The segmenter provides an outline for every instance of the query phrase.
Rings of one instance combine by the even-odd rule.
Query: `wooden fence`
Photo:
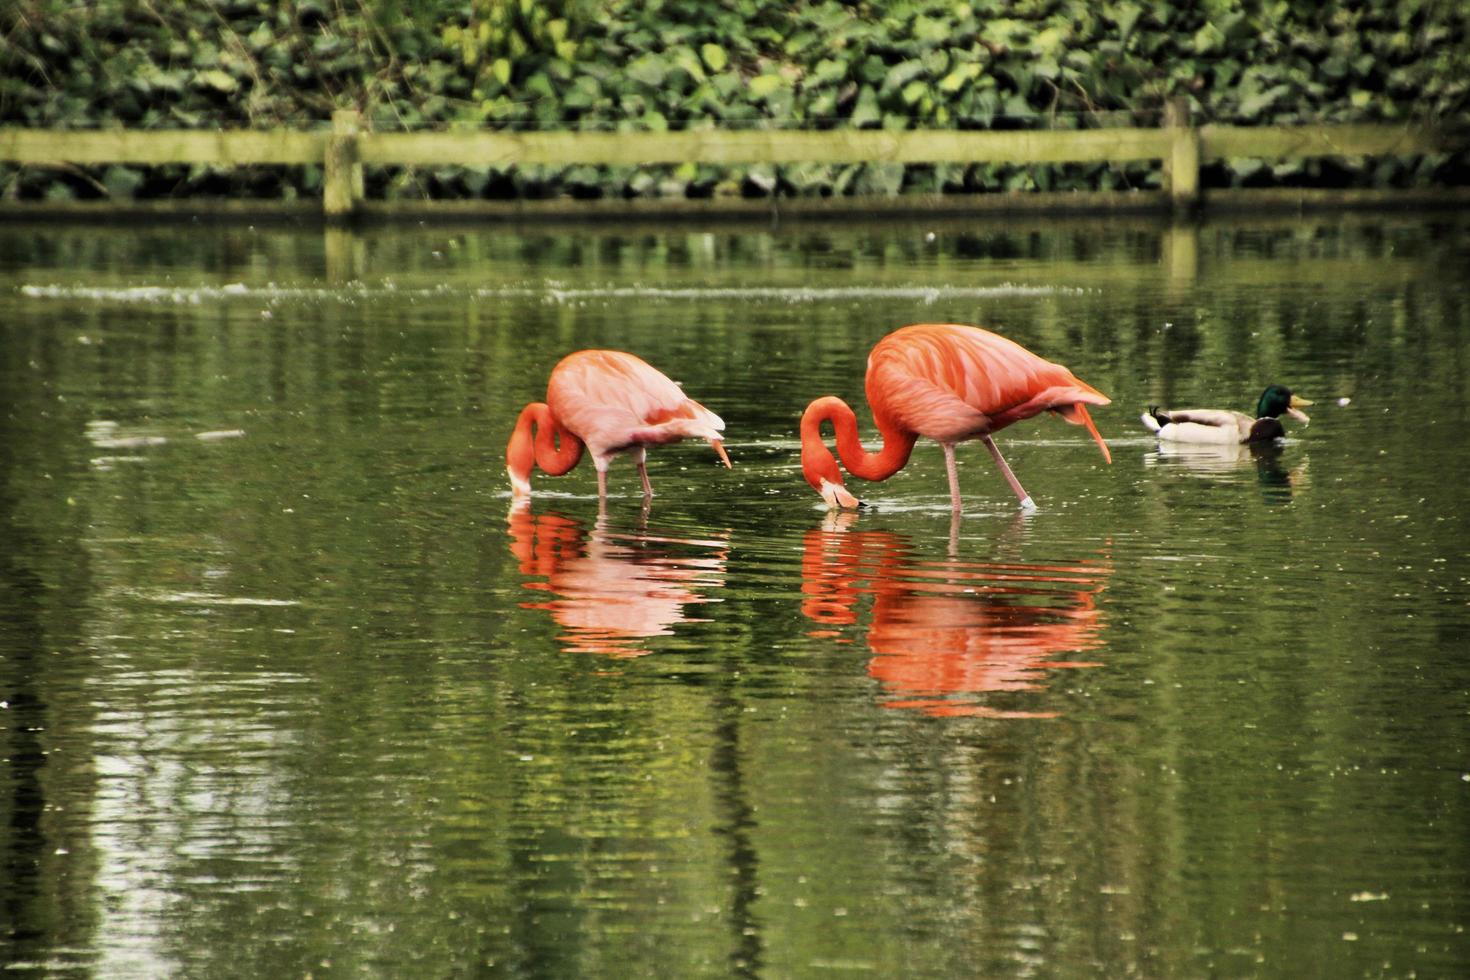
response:
[[[0,162],[24,165],[91,164],[322,165],[324,172],[322,208],[328,220],[348,220],[363,209],[363,165],[409,166],[554,164],[646,165],[694,162],[706,164],[863,163],[1008,163],[1012,164],[1164,162],[1164,194],[1151,197],[1153,205],[1188,212],[1200,202],[1200,165],[1225,158],[1294,159],[1321,156],[1404,156],[1453,152],[1462,147],[1445,132],[1423,125],[1354,124],[1248,127],[1191,124],[1179,101],[1169,105],[1163,128],[1120,128],[1060,131],[839,130],[817,131],[744,131],[712,130],[623,134],[588,132],[439,132],[377,133],[364,130],[355,111],[335,112],[330,131],[45,130],[0,127]],[[1092,196],[1125,197],[1119,192]]]

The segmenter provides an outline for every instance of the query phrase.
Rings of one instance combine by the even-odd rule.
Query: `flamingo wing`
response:
[[[984,435],[1047,410],[1057,410],[1070,421],[1085,425],[1083,403],[1108,404],[1109,398],[1075,377],[1066,367],[1047,361],[1000,335],[974,327],[924,324],[906,327],[889,335],[875,347],[869,360],[868,397],[876,412],[883,411],[911,431],[946,442]]]
[[[636,445],[669,442],[692,436],[716,440],[725,426],[720,417],[686,396],[676,383],[638,357],[619,351],[591,350],[570,354],[555,367],[548,385],[547,403],[566,427],[577,434],[597,455],[614,452]]]

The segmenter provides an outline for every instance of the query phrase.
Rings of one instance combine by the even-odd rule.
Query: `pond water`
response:
[[[20,976],[1466,976],[1470,965],[1470,294],[1470,218],[1451,214],[1239,220],[1173,229],[1144,221],[693,226],[392,227],[349,234],[286,226],[0,226],[0,959]],[[1107,466],[1083,430],[1049,416],[1015,425],[996,439],[1040,508],[1024,515],[981,445],[960,447],[964,516],[952,522],[941,451],[926,442],[893,480],[850,484],[872,507],[832,516],[800,477],[796,420],[812,397],[842,394],[873,438],[861,391],[867,351],[884,333],[909,322],[982,323],[1067,366],[1114,399],[1092,413],[1114,454]],[[698,440],[649,453],[655,498],[645,511],[632,465],[616,461],[604,514],[589,463],[556,480],[537,474],[531,507],[512,509],[503,452],[513,420],[563,353],[596,346],[638,352],[726,420],[732,471]],[[1147,405],[1249,408],[1269,381],[1313,399],[1312,422],[1263,452],[1166,453],[1138,423]]]

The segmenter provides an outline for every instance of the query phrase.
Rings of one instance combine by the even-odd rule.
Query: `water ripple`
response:
[[[353,303],[391,298],[540,298],[552,304],[572,304],[594,299],[630,299],[676,301],[730,300],[798,304],[813,304],[849,300],[907,300],[928,304],[952,300],[1085,294],[1087,290],[1075,287],[1005,283],[988,286],[920,285],[822,287],[796,286],[759,287],[738,285],[674,287],[636,285],[624,286],[605,285],[568,288],[556,283],[459,289],[448,285],[406,288],[390,283],[374,286],[358,283],[328,287],[286,287],[270,284],[254,286],[239,282],[219,285],[174,286],[170,285],[96,286],[53,284],[23,284],[18,291],[30,299],[153,305],[194,305],[231,300],[266,302],[307,301]]]

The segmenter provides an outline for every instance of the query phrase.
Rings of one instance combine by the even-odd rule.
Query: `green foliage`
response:
[[[1166,97],[1187,94],[1204,121],[1252,125],[1323,121],[1425,120],[1463,123],[1470,104],[1470,5],[1434,0],[1321,5],[1295,0],[1104,0],[906,0],[896,3],[753,0],[353,0],[218,0],[205,4],[139,4],[130,0],[13,0],[0,7],[0,124],[54,127],[297,127],[323,124],[335,107],[356,106],[379,130],[459,125],[625,131],[723,127],[1080,128],[1123,120],[1152,125]],[[746,193],[834,193],[936,186],[952,190],[1047,184],[1063,188],[1138,184],[1120,168],[1028,172],[993,180],[983,167],[940,179],[934,169],[787,168],[709,176],[575,171],[555,167],[517,175],[458,172],[376,176],[374,192],[459,195],[515,193],[641,194],[742,185]],[[194,176],[172,183],[99,174],[67,185],[79,194],[186,192],[200,184]],[[1414,160],[1328,168],[1363,185],[1421,180],[1427,168]],[[1308,179],[1319,163],[1270,168],[1231,160],[1213,178],[1229,183]],[[14,176],[7,192],[41,196],[59,179],[52,171]]]

